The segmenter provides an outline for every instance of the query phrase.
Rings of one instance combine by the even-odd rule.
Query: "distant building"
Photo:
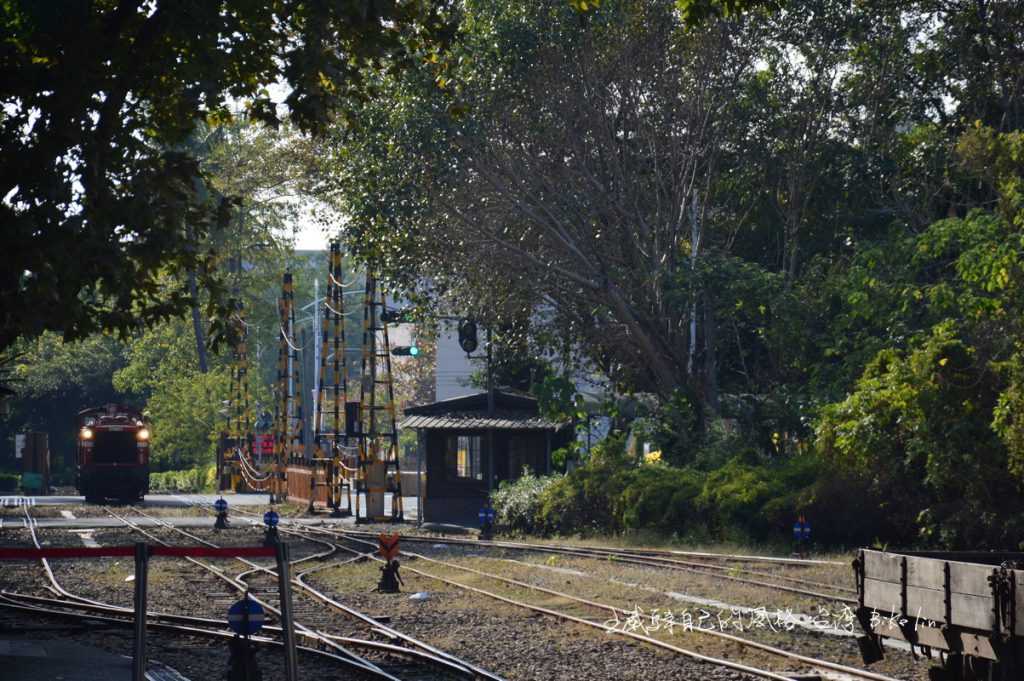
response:
[[[459,345],[457,329],[454,323],[448,322],[441,322],[438,329],[435,376],[435,401],[441,401],[467,394],[473,390],[469,379],[475,368]]]

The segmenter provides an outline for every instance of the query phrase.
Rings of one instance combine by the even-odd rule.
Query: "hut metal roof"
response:
[[[540,416],[536,399],[527,395],[502,391],[495,391],[494,399],[495,409],[493,414],[487,414],[487,392],[481,392],[405,409],[405,417],[399,425],[403,428],[458,430],[480,429],[513,430],[559,430],[568,424],[554,422]]]
[[[490,429],[501,430],[548,430],[557,431],[565,425],[553,422],[538,416],[496,413],[490,416],[476,412],[470,413],[453,413],[442,415],[407,415],[398,426],[404,428],[454,430]]]

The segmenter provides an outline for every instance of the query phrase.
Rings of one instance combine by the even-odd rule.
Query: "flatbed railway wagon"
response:
[[[895,639],[911,645],[913,653],[927,655],[937,662],[929,671],[932,681],[1018,681],[1024,678],[1024,553],[946,552],[887,552],[862,549],[854,563],[858,597],[857,617],[866,635],[859,640],[862,656],[868,665],[882,658],[884,639]]]
[[[76,486],[88,502],[98,502],[108,498],[129,502],[141,499],[149,490],[149,456],[150,430],[141,413],[134,408],[118,404],[109,404],[102,407],[83,410],[78,415],[78,441],[76,467]]]

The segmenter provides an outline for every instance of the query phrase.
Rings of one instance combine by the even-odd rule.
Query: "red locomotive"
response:
[[[123,405],[109,404],[102,407],[83,410],[78,415],[78,436],[76,486],[88,502],[99,502],[109,497],[130,503],[142,499],[149,489],[149,451],[150,431],[139,410]]]

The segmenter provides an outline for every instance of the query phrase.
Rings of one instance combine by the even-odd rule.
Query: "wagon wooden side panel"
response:
[[[902,640],[928,654],[939,652],[951,679],[970,679],[976,670],[989,669],[993,679],[1020,679],[1024,662],[1024,569],[1024,554],[934,553],[894,553],[863,549],[855,563],[859,601],[858,618],[867,635],[860,643],[865,662],[870,663],[884,656],[883,640],[887,638]]]

